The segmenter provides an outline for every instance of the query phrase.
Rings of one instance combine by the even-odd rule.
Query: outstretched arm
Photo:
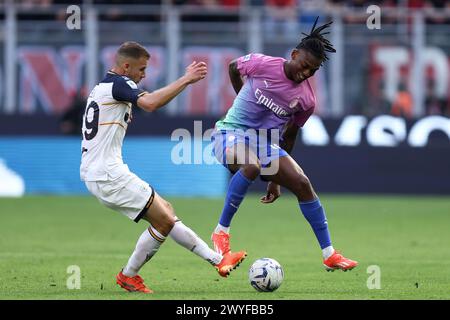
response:
[[[229,63],[229,74],[230,80],[234,89],[237,95],[244,84],[240,73],[237,67],[237,59],[234,60]]]
[[[194,62],[186,68],[186,73],[181,77],[175,81],[164,87],[150,93],[146,93],[138,98],[137,105],[144,110],[150,112],[154,111],[162,107],[168,103],[185,89],[188,85],[196,82],[206,77],[207,72],[207,68],[206,63],[202,62]]]

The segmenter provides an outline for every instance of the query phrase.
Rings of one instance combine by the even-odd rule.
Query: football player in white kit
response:
[[[209,248],[207,244],[177,218],[170,203],[166,201],[147,183],[131,172],[122,159],[122,144],[129,123],[132,117],[132,109],[137,106],[148,112],[152,112],[164,106],[188,86],[204,78],[207,74],[207,65],[203,62],[194,62],[187,67],[184,75],[168,85],[151,93],[138,89],[137,85],[145,76],[147,65],[150,55],[144,47],[135,42],[125,42],[117,50],[114,66],[100,83],[94,87],[88,98],[82,126],[82,133],[80,177],[85,183],[88,190],[103,204],[137,222],[142,218],[150,224],[137,241],[136,247],[127,264],[116,277],[117,283],[126,290],[150,293],[154,292],[146,286],[138,273],[141,268],[157,251],[168,235],[179,244],[212,264],[224,278],[243,261],[247,254],[242,251],[222,255]]]

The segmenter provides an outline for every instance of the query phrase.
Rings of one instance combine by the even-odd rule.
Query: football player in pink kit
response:
[[[338,269],[345,271],[350,270],[357,266],[357,262],[346,258],[334,249],[331,242],[326,216],[319,199],[303,170],[289,154],[293,148],[298,131],[313,113],[316,102],[315,94],[308,80],[328,58],[326,52],[336,52],[331,43],[323,37],[322,31],[330,26],[331,22],[316,29],[317,19],[310,33],[303,38],[291,54],[291,60],[254,53],[238,58],[229,64],[229,74],[233,87],[238,95],[224,118],[217,122],[212,138],[214,145],[214,152],[217,159],[234,174],[230,182],[221,217],[212,237],[216,251],[222,254],[230,251],[229,234],[231,221],[252,182],[259,176],[268,182],[267,193],[260,201],[266,204],[274,202],[280,195],[280,186],[287,188],[297,197],[300,209],[312,228],[322,250],[323,264],[327,271]]]

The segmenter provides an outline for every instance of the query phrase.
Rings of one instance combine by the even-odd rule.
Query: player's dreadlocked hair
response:
[[[325,29],[329,27],[332,23],[331,21],[317,28],[315,28],[318,21],[319,17],[317,17],[313,26],[311,30],[310,34],[302,33],[307,37],[302,38],[300,43],[295,47],[298,49],[305,49],[309,51],[317,57],[324,61],[328,60],[326,52],[336,52],[336,51],[330,41],[324,38],[323,35],[330,33],[328,32],[321,32]]]

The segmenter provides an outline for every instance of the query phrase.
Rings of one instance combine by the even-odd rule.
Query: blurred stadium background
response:
[[[227,65],[230,60],[250,52],[287,57],[304,32],[308,32],[317,15],[323,21],[333,20],[330,38],[338,50],[312,80],[318,97],[317,113],[300,132],[294,154],[309,175],[318,192],[349,193],[450,194],[450,118],[450,1],[400,0],[371,1],[353,0],[169,0],[113,1],[36,0],[12,1],[4,0],[0,6],[0,193],[4,195],[37,194],[86,194],[87,190],[79,179],[80,122],[85,96],[111,66],[114,52],[121,42],[132,40],[144,43],[152,55],[148,74],[142,86],[151,91],[175,80],[191,60],[205,60],[210,67],[207,79],[189,88],[166,108],[151,115],[137,111],[125,139],[124,158],[132,170],[155,186],[160,193],[167,196],[200,196],[221,197],[225,191],[228,175],[221,166],[200,164],[178,165],[171,161],[171,152],[175,144],[170,138],[175,129],[183,128],[194,134],[194,121],[201,121],[202,133],[212,127],[230,106],[235,95],[228,78]],[[371,28],[367,21],[372,12],[370,4],[381,7],[380,28]],[[81,23],[72,30],[68,27],[75,12],[71,4],[80,7]],[[252,190],[263,190],[265,185],[259,182]]]

